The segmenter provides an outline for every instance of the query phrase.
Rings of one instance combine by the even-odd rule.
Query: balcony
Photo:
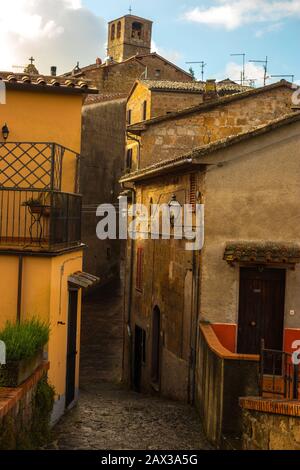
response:
[[[16,143],[0,143],[0,250],[53,251],[80,245],[81,241],[81,197],[79,193],[79,170],[80,158],[78,154],[60,145],[53,143],[20,142]]]

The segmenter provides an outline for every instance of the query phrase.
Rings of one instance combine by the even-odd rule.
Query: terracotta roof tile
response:
[[[86,106],[100,103],[104,103],[109,101],[120,100],[126,100],[127,96],[126,94],[122,93],[100,93],[96,95],[95,94],[87,95],[87,96],[84,102],[84,106]]]
[[[2,72],[0,70],[0,80],[7,84],[8,86],[20,88],[25,87],[33,89],[35,88],[39,89],[43,86],[45,89],[56,88],[57,93],[59,89],[62,91],[66,89],[71,88],[79,92],[93,94],[98,92],[95,87],[90,87],[88,81],[62,77],[58,77],[38,75],[30,75],[22,73]]]
[[[196,92],[200,93],[205,91],[205,82],[198,81],[188,82],[177,81],[159,80],[150,80],[144,79],[140,81],[151,90],[177,91],[185,91]],[[254,89],[252,87],[244,86],[238,84],[229,80],[224,80],[216,83],[217,92],[236,92],[236,93],[250,90]]]

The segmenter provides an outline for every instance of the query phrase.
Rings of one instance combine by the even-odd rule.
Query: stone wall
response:
[[[283,86],[257,94],[249,94],[241,100],[237,96],[226,98],[224,103],[216,105],[210,104],[192,113],[183,114],[149,125],[146,130],[142,132],[141,143],[141,168],[157,162],[182,155],[191,151],[195,148],[227,137],[252,130],[291,111],[291,96],[293,92],[289,87]]]
[[[132,61],[128,62],[111,64],[106,66],[93,67],[84,71],[84,77],[92,82],[99,92],[110,93],[129,93],[136,79],[140,77],[144,70],[144,66],[140,63],[136,61]]]
[[[282,400],[243,398],[239,401],[243,409],[243,446],[244,450],[300,450],[300,406],[299,402],[285,402]]]
[[[152,28],[152,22],[146,19],[140,18],[133,15],[127,15],[109,23],[108,40],[108,55],[116,61],[120,62],[129,58],[137,54],[145,54],[150,53],[151,48]],[[142,25],[141,36],[135,35],[132,26],[136,21]]]
[[[152,91],[151,117],[155,117],[182,110],[191,107],[196,106],[203,103],[203,93],[176,92],[174,91],[170,92],[156,91]]]
[[[117,204],[120,187],[118,181],[124,169],[125,153],[125,122],[126,100],[116,100],[107,102],[85,106],[83,112],[82,152],[83,158],[81,168],[81,190],[83,197],[82,238],[83,242],[87,244],[87,249],[84,254],[84,268],[87,272],[97,275],[103,282],[119,276],[120,248],[120,242],[116,240],[100,241],[96,236],[96,227],[99,220],[96,216],[96,210],[99,205],[106,203]]]
[[[50,410],[45,409],[40,411],[45,412],[45,422],[42,423],[39,415],[39,423],[36,422],[37,416],[35,407],[42,405],[36,403],[36,397],[37,389],[42,380],[46,375],[49,368],[49,364],[45,363],[36,370],[32,376],[17,388],[13,389],[0,387],[0,450],[30,449],[35,444],[42,444],[43,439],[47,439],[48,435],[43,435],[43,431],[47,434],[50,416]],[[53,403],[51,397],[52,391],[49,396],[49,403],[45,402],[44,406],[46,409],[49,404]]]
[[[129,93],[135,81],[142,77],[147,68],[147,79],[155,79],[181,81],[192,81],[192,78],[186,73],[158,56],[154,55],[149,55],[141,58],[133,58],[124,62],[111,64],[104,66],[93,66],[83,71],[83,77],[86,79],[91,80],[100,92],[119,93]],[[158,70],[160,73],[159,77],[157,77]]]

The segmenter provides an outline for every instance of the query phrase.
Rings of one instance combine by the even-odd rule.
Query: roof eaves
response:
[[[202,103],[198,105],[194,106],[170,113],[169,114],[152,118],[143,122],[143,125],[147,127],[164,121],[171,120],[178,117],[184,116],[189,114],[193,114],[200,111],[206,111],[216,107],[240,100],[245,99],[252,95],[255,95],[269,91],[277,88],[284,87],[292,89],[293,88],[292,84],[282,79],[280,82],[262,87],[249,90],[243,92],[225,96],[211,101]]]

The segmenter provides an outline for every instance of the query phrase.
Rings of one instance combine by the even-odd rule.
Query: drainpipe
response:
[[[18,284],[17,303],[17,323],[20,323],[21,319],[21,310],[22,294],[22,290],[23,270],[23,255],[19,255],[18,264]]]
[[[128,283],[125,275],[124,289],[124,297],[123,320],[123,325],[126,326],[127,334],[129,338],[129,353],[130,375],[130,385],[132,388],[133,380],[133,347],[132,340],[131,321],[132,299],[133,295],[132,290],[133,283],[134,255],[134,241],[131,237],[130,242],[130,258],[129,263],[130,269]],[[123,349],[122,368],[124,372],[125,358],[125,346],[126,342],[125,333],[125,328],[123,328]],[[134,188],[130,187],[126,188],[125,185],[122,185],[122,189],[131,191],[132,197],[132,206],[136,201],[136,192]],[[126,304],[126,287],[128,287],[128,291],[127,306]],[[126,267],[125,269],[125,274],[126,276]],[[125,258],[127,262],[127,256]],[[126,315],[126,310],[127,312],[127,318]]]
[[[192,377],[190,389],[190,400],[193,405],[195,401],[196,374],[197,352],[198,335],[199,317],[199,295],[200,291],[199,287],[200,279],[200,271],[201,255],[201,251],[195,251],[193,257],[193,268],[195,274],[194,277],[194,303],[193,301],[194,309],[194,315],[193,315],[195,319],[194,328],[195,329],[193,341],[193,357],[191,357]]]

